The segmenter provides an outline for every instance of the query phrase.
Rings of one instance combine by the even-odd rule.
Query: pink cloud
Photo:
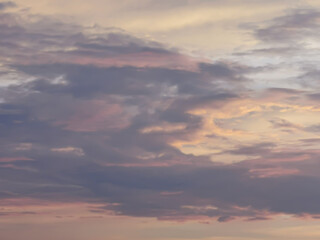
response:
[[[89,101],[86,101],[77,106],[73,114],[65,120],[55,122],[56,125],[62,125],[64,129],[73,131],[86,132],[92,132],[102,130],[106,130],[121,129],[126,127],[130,124],[128,114],[126,114],[121,105],[114,103],[108,103],[104,101],[100,100],[93,100]]]
[[[283,176],[292,175],[296,175],[300,174],[300,171],[297,169],[288,169],[279,167],[276,167],[272,168],[260,168],[252,169],[249,171],[252,175],[253,177],[262,178],[266,178]]]
[[[190,58],[177,54],[159,53],[147,52],[140,53],[135,53],[125,54],[118,56],[106,58],[100,58],[87,56],[83,56],[77,57],[72,56],[65,62],[69,63],[85,65],[93,65],[101,67],[109,67],[114,66],[119,67],[123,66],[144,67],[164,67],[171,68],[191,69],[196,70],[197,66],[198,66],[198,62],[191,58]]]
[[[23,157],[2,157],[4,158],[0,158],[0,163],[12,162],[21,161],[32,161],[34,160],[29,158]]]

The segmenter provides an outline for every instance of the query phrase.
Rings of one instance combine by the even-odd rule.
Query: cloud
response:
[[[270,152],[272,148],[276,146],[274,143],[264,142],[266,143],[260,143],[250,146],[240,146],[237,148],[233,150],[228,151],[229,153],[243,155],[261,155],[265,153],[269,153]]]
[[[265,42],[282,43],[289,43],[296,44],[300,43],[307,37],[318,37],[316,29],[320,28],[317,22],[320,16],[319,12],[315,9],[306,8],[306,9],[299,8],[288,12],[287,14],[280,17],[274,18],[268,26],[264,27],[257,28],[255,32],[255,36],[259,39]]]
[[[33,160],[28,158],[22,157],[14,157],[16,158],[10,157],[6,157],[8,158],[0,158],[0,162],[3,163],[11,162],[22,161],[28,161]]]
[[[62,148],[52,148],[51,151],[61,153],[74,154],[78,156],[83,156],[84,154],[82,149],[80,148],[68,147],[64,147]]]
[[[0,10],[4,10],[8,8],[13,8],[17,6],[14,2],[8,1],[4,2],[0,2]]]
[[[319,153],[315,151],[290,151],[279,147],[277,142],[263,141],[250,144],[239,139],[235,142],[230,136],[219,136],[217,144],[213,142],[209,147],[221,150],[215,156],[220,157],[224,154],[235,156],[241,155],[254,158],[240,163],[224,164],[213,162],[207,153],[188,153],[175,146],[176,142],[196,142],[205,127],[214,125],[211,115],[225,121],[234,119],[245,122],[249,117],[270,108],[243,106],[242,104],[263,101],[250,96],[248,85],[253,82],[246,75],[260,69],[229,61],[201,61],[151,41],[143,40],[117,29],[88,28],[38,16],[34,22],[24,18],[18,22],[15,13],[2,15],[0,30],[1,56],[9,61],[2,60],[9,73],[14,73],[16,79],[1,86],[0,120],[1,142],[0,186],[3,192],[0,196],[4,200],[8,197],[42,199],[60,202],[96,202],[100,204],[96,211],[110,210],[119,215],[165,219],[185,220],[207,217],[223,222],[238,218],[249,219],[265,219],[274,214],[319,214],[320,193],[318,189],[319,179],[315,173],[320,167],[315,160]],[[303,93],[287,88],[270,88],[269,93],[282,95],[284,99]],[[270,122],[278,128],[291,128],[296,125],[281,118]],[[300,27],[291,19],[279,19],[285,22],[280,27]],[[206,128],[205,135],[218,136],[217,129]],[[306,24],[310,24],[309,18],[300,16],[307,13],[301,12],[299,16]],[[219,148],[222,142],[227,143],[227,147]],[[230,104],[236,102],[235,107],[230,109]]]
[[[274,128],[279,128],[296,129],[302,129],[302,126],[292,123],[291,122],[284,119],[273,119],[275,120],[270,120],[270,122]]]

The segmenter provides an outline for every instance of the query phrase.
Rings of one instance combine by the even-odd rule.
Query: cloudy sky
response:
[[[320,2],[316,0],[131,0],[42,0],[0,1],[0,240],[61,240],[283,240],[319,240],[320,214]]]

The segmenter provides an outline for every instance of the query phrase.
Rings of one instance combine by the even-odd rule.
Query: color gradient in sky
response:
[[[320,240],[320,1],[314,0],[116,0],[42,0],[17,0],[0,2],[0,240],[7,240],[276,240]]]

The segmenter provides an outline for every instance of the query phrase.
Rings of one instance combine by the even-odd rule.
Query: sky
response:
[[[0,240],[130,240],[320,240],[320,218],[320,79],[320,2],[316,0],[124,0],[68,0],[18,0],[0,2]]]

